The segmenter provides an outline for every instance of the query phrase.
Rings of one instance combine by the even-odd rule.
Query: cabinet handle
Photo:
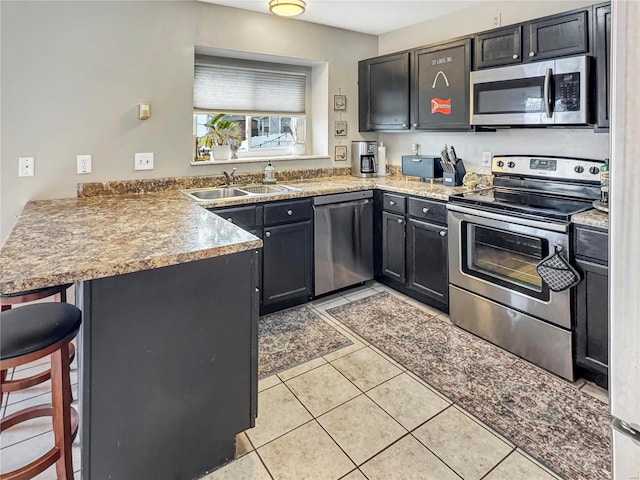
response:
[[[233,223],[233,219],[230,217],[226,219],[228,220],[227,221],[231,223]]]
[[[511,58],[516,59],[520,56],[517,54],[513,54],[513,57]]]
[[[413,123],[413,125],[412,125],[415,129],[416,127],[417,129],[418,125],[417,123]]]
[[[425,208],[427,207],[423,208],[422,207],[422,212],[426,214],[429,210],[429,208]]]
[[[402,126],[403,128],[407,128],[408,124],[407,123],[403,123]]]
[[[402,224],[403,223],[403,219],[399,219],[396,221],[400,224]]]
[[[389,204],[390,206],[394,206],[396,203],[395,201],[390,201]]]
[[[531,51],[530,53],[529,51],[529,57],[533,57],[535,56],[535,52]]]
[[[271,232],[267,231],[266,233],[265,231],[265,235],[267,238],[271,237]]]
[[[439,233],[441,237],[445,237],[447,235],[447,231],[445,230],[441,231]]]
[[[290,209],[288,210],[286,211],[288,212],[286,212],[288,216],[292,216],[293,215],[293,211]]]

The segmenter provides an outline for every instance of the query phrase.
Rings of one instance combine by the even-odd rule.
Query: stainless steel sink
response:
[[[244,191],[256,194],[260,194],[281,193],[299,190],[292,187],[287,186],[283,185],[252,185],[248,186],[239,187]]]
[[[236,188],[210,188],[206,189],[186,190],[182,192],[198,201],[219,199],[226,198],[240,197],[249,195],[249,193]]]
[[[284,185],[252,185],[240,187],[215,187],[200,189],[183,190],[182,192],[193,199],[199,201],[234,198],[237,197],[270,195],[288,192],[297,191],[300,189]]]

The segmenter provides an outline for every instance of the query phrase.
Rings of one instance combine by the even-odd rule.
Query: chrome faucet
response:
[[[224,174],[226,182],[226,186],[230,186],[234,184],[235,179],[234,178],[235,173],[237,169],[238,168],[233,168],[231,174],[230,174],[225,171],[221,172]]]

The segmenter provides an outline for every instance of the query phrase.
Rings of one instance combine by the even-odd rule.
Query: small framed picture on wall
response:
[[[347,122],[345,121],[335,121],[334,128],[335,126],[335,136],[346,136],[347,134]]]
[[[334,110],[346,110],[346,96],[344,95],[334,95]]]
[[[347,159],[347,146],[345,145],[337,145],[339,146],[335,146],[335,161],[346,161]]]

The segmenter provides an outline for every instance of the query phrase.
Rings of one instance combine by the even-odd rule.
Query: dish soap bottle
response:
[[[600,200],[602,204],[608,204],[609,196],[609,159],[605,159],[605,162],[600,168],[601,197]]]
[[[275,184],[276,182],[275,173],[275,169],[272,165],[270,160],[264,170],[264,176],[263,183],[266,184]]]

